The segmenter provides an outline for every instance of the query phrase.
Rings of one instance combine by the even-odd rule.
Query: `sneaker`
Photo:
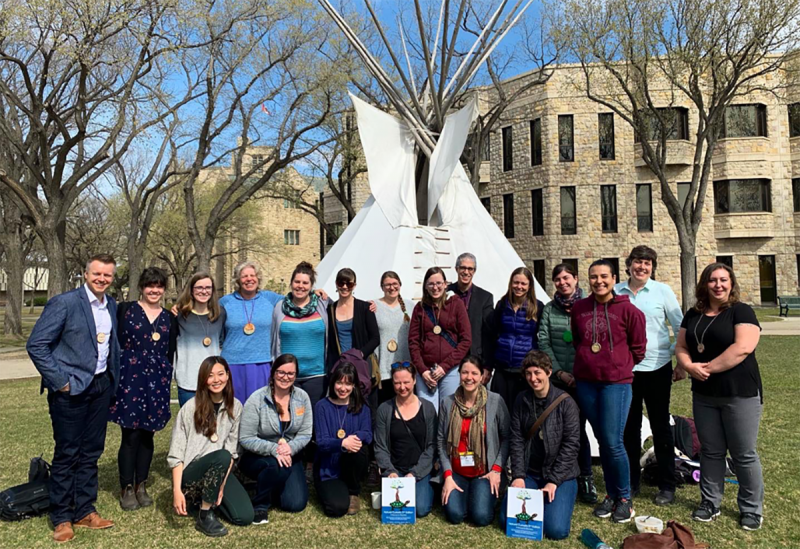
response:
[[[703,500],[697,509],[693,512],[692,517],[693,520],[703,522],[710,522],[720,515],[720,509],[716,507],[709,500]]]
[[[593,476],[588,475],[578,477],[578,497],[581,502],[589,504],[593,504],[597,502],[598,498],[596,489],[593,482]]]
[[[675,496],[674,491],[664,490],[660,490],[653,500],[653,503],[658,506],[665,506],[670,505],[674,502]]]
[[[618,523],[627,523],[636,515],[632,505],[632,500],[624,498],[621,498],[617,500],[612,517],[613,522]]]
[[[604,499],[600,504],[596,506],[593,512],[594,515],[599,518],[607,518],[611,516],[613,512],[615,507],[615,503],[613,499],[606,495]]]
[[[215,516],[213,509],[201,510],[196,520],[196,529],[209,537],[221,537],[227,535],[228,531],[220,521]]]
[[[136,495],[132,485],[127,485],[122,491],[119,499],[122,510],[127,511],[132,511],[138,509],[140,505],[136,497]]]
[[[762,525],[763,521],[763,516],[753,513],[741,513],[739,523],[742,529],[749,531],[754,531],[760,529]]]
[[[268,515],[268,510],[255,510],[254,515],[253,524],[269,524]]]

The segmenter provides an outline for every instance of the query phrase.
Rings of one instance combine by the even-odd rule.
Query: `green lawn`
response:
[[[114,529],[100,532],[79,531],[69,546],[119,549],[155,547],[304,547],[420,548],[533,547],[530,543],[506,538],[496,526],[479,529],[467,525],[453,526],[446,523],[439,509],[413,527],[381,525],[375,511],[367,510],[356,516],[335,520],[324,517],[313,498],[308,508],[297,516],[273,511],[268,525],[243,528],[230,527],[230,536],[216,540],[205,538],[194,530],[192,519],[174,517],[172,512],[169,473],[165,458],[169,440],[169,429],[157,434],[151,493],[156,501],[155,507],[130,513],[123,513],[118,506],[116,455],[119,442],[119,429],[113,424],[109,429],[106,452],[100,462],[100,491],[98,507],[102,514],[116,521]],[[766,483],[765,523],[761,532],[747,533],[738,529],[734,487],[728,484],[721,518],[711,525],[691,523],[690,514],[699,499],[697,486],[679,489],[676,505],[665,511],[648,503],[656,489],[646,487],[642,498],[636,501],[636,512],[676,520],[691,526],[699,541],[710,543],[713,549],[734,548],[800,548],[800,534],[796,514],[800,508],[800,461],[797,454],[800,442],[796,408],[800,386],[797,358],[800,341],[798,337],[763,337],[759,346],[758,354],[765,386],[765,409],[759,443]],[[52,440],[45,397],[38,395],[38,379],[0,382],[0,448],[3,454],[0,469],[0,487],[21,483],[25,478],[29,457],[43,453],[47,457],[52,456]],[[591,527],[613,547],[621,548],[623,538],[633,533],[634,525],[617,525],[591,517],[591,507],[578,504],[570,538],[562,542],[542,542],[539,547],[580,548],[579,535],[582,528]],[[53,547],[50,524],[45,517],[17,523],[0,523],[0,547]],[[684,381],[673,390],[673,413],[691,414],[689,385]],[[600,468],[596,467],[597,478],[602,479]],[[368,506],[367,492],[361,501]]]
[[[27,340],[27,338],[40,314],[43,307],[35,307],[35,314],[29,314],[30,308],[25,306],[22,317],[22,326],[23,336],[21,337],[10,336],[0,333],[0,348],[7,347],[24,347]]]

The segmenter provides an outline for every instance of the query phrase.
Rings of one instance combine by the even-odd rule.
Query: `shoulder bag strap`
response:
[[[439,335],[446,340],[448,344],[455,348],[457,347],[457,343],[453,339],[451,335],[445,329],[441,327],[438,323],[433,310],[423,305],[423,309],[431,322],[436,326],[439,325],[442,330]]]
[[[410,428],[397,407],[395,398],[392,399],[393,409],[393,414],[396,413],[398,417],[401,421],[410,437],[420,452],[420,453],[424,453],[424,450],[420,446],[416,438],[411,431]],[[422,405],[421,400],[419,403],[420,407],[418,411],[422,411]],[[427,439],[427,433],[426,436]]]
[[[545,410],[538,418],[530,429],[527,436],[528,440],[532,439],[540,428],[546,419],[562,401],[569,397],[568,393],[563,393],[555,399]]]

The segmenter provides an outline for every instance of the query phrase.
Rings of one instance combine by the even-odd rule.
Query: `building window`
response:
[[[749,212],[771,212],[770,181],[761,179],[746,179],[744,180],[727,180],[714,182],[715,213],[719,214]]]
[[[561,235],[573,235],[577,234],[576,207],[576,187],[571,186],[567,187],[561,187],[560,192],[561,220]]]
[[[539,118],[530,122],[531,143],[531,166],[542,165],[542,146],[541,123],[541,118]]]
[[[570,265],[574,271],[574,272],[579,273],[578,259],[576,258],[563,258],[561,262],[565,264]]]
[[[733,256],[729,255],[724,255],[720,256],[716,256],[716,261],[717,263],[721,263],[733,269]]]
[[[251,170],[256,174],[263,174],[265,170],[265,166],[263,165],[264,161],[264,155],[251,155]]]
[[[617,221],[617,210],[616,185],[601,185],[601,201],[602,231],[605,233],[616,233],[618,224]]]
[[[796,103],[788,105],[788,109],[789,127],[790,137],[795,137],[800,136],[800,103]]]
[[[601,160],[615,160],[614,133],[614,122],[613,113],[600,113],[598,116],[598,129],[599,151],[599,156]]]
[[[559,148],[559,162],[570,162],[574,161],[574,144],[573,121],[573,115],[559,115],[558,120]]]
[[[690,187],[691,183],[677,183],[677,199],[682,209],[689,194]]]
[[[513,194],[503,195],[503,219],[504,233],[507,238],[514,238],[514,198]]]
[[[543,197],[543,193],[542,189],[535,189],[531,191],[532,209],[532,234],[535,236],[539,236],[544,235]]]
[[[664,124],[667,140],[688,140],[688,109],[684,108],[658,108],[655,113],[642,113],[642,120],[645,131],[645,136],[648,141],[657,141],[661,139],[661,125]],[[640,132],[635,132],[635,142],[641,142],[642,138]]]
[[[284,230],[284,245],[300,245],[300,230]]]
[[[502,129],[502,157],[503,171],[505,172],[513,170],[513,154],[512,131],[512,127],[509,126]]]
[[[618,282],[620,281],[619,262],[619,258],[613,257],[602,258],[612,264],[612,273],[616,278]]]
[[[283,205],[284,209],[297,209],[298,207],[298,202],[294,200],[284,199],[283,201]]]
[[[488,213],[491,215],[491,197],[481,197],[480,200],[482,204]]]
[[[541,287],[544,288],[546,287],[545,272],[545,260],[542,259],[538,260],[533,260],[533,273],[534,277]]]
[[[752,104],[748,105],[731,105],[726,108],[720,138],[735,137],[746,137],[767,136],[767,125],[766,106],[758,104]]]
[[[800,212],[800,178],[796,178],[792,180],[793,202],[793,212]]]
[[[653,232],[653,227],[652,204],[651,184],[640,184],[636,186],[637,228],[639,232]]]
[[[325,231],[326,237],[326,245],[330,246],[334,245],[339,236],[342,234],[343,228],[343,222],[337,222],[335,223],[330,223],[329,225],[330,231]]]

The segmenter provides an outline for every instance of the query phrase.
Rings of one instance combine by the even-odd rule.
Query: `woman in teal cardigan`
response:
[[[548,355],[552,362],[553,368],[551,378],[556,386],[566,391],[574,398],[575,382],[572,374],[575,351],[572,341],[570,315],[573,304],[584,297],[581,289],[578,285],[578,274],[571,265],[563,263],[553,268],[552,279],[556,290],[553,300],[544,306],[539,325],[538,341],[539,349]],[[578,480],[578,497],[583,503],[594,504],[597,500],[597,494],[593,481],[591,462],[591,450],[586,432],[586,417],[580,413],[580,448],[578,458],[580,469],[580,476]]]

